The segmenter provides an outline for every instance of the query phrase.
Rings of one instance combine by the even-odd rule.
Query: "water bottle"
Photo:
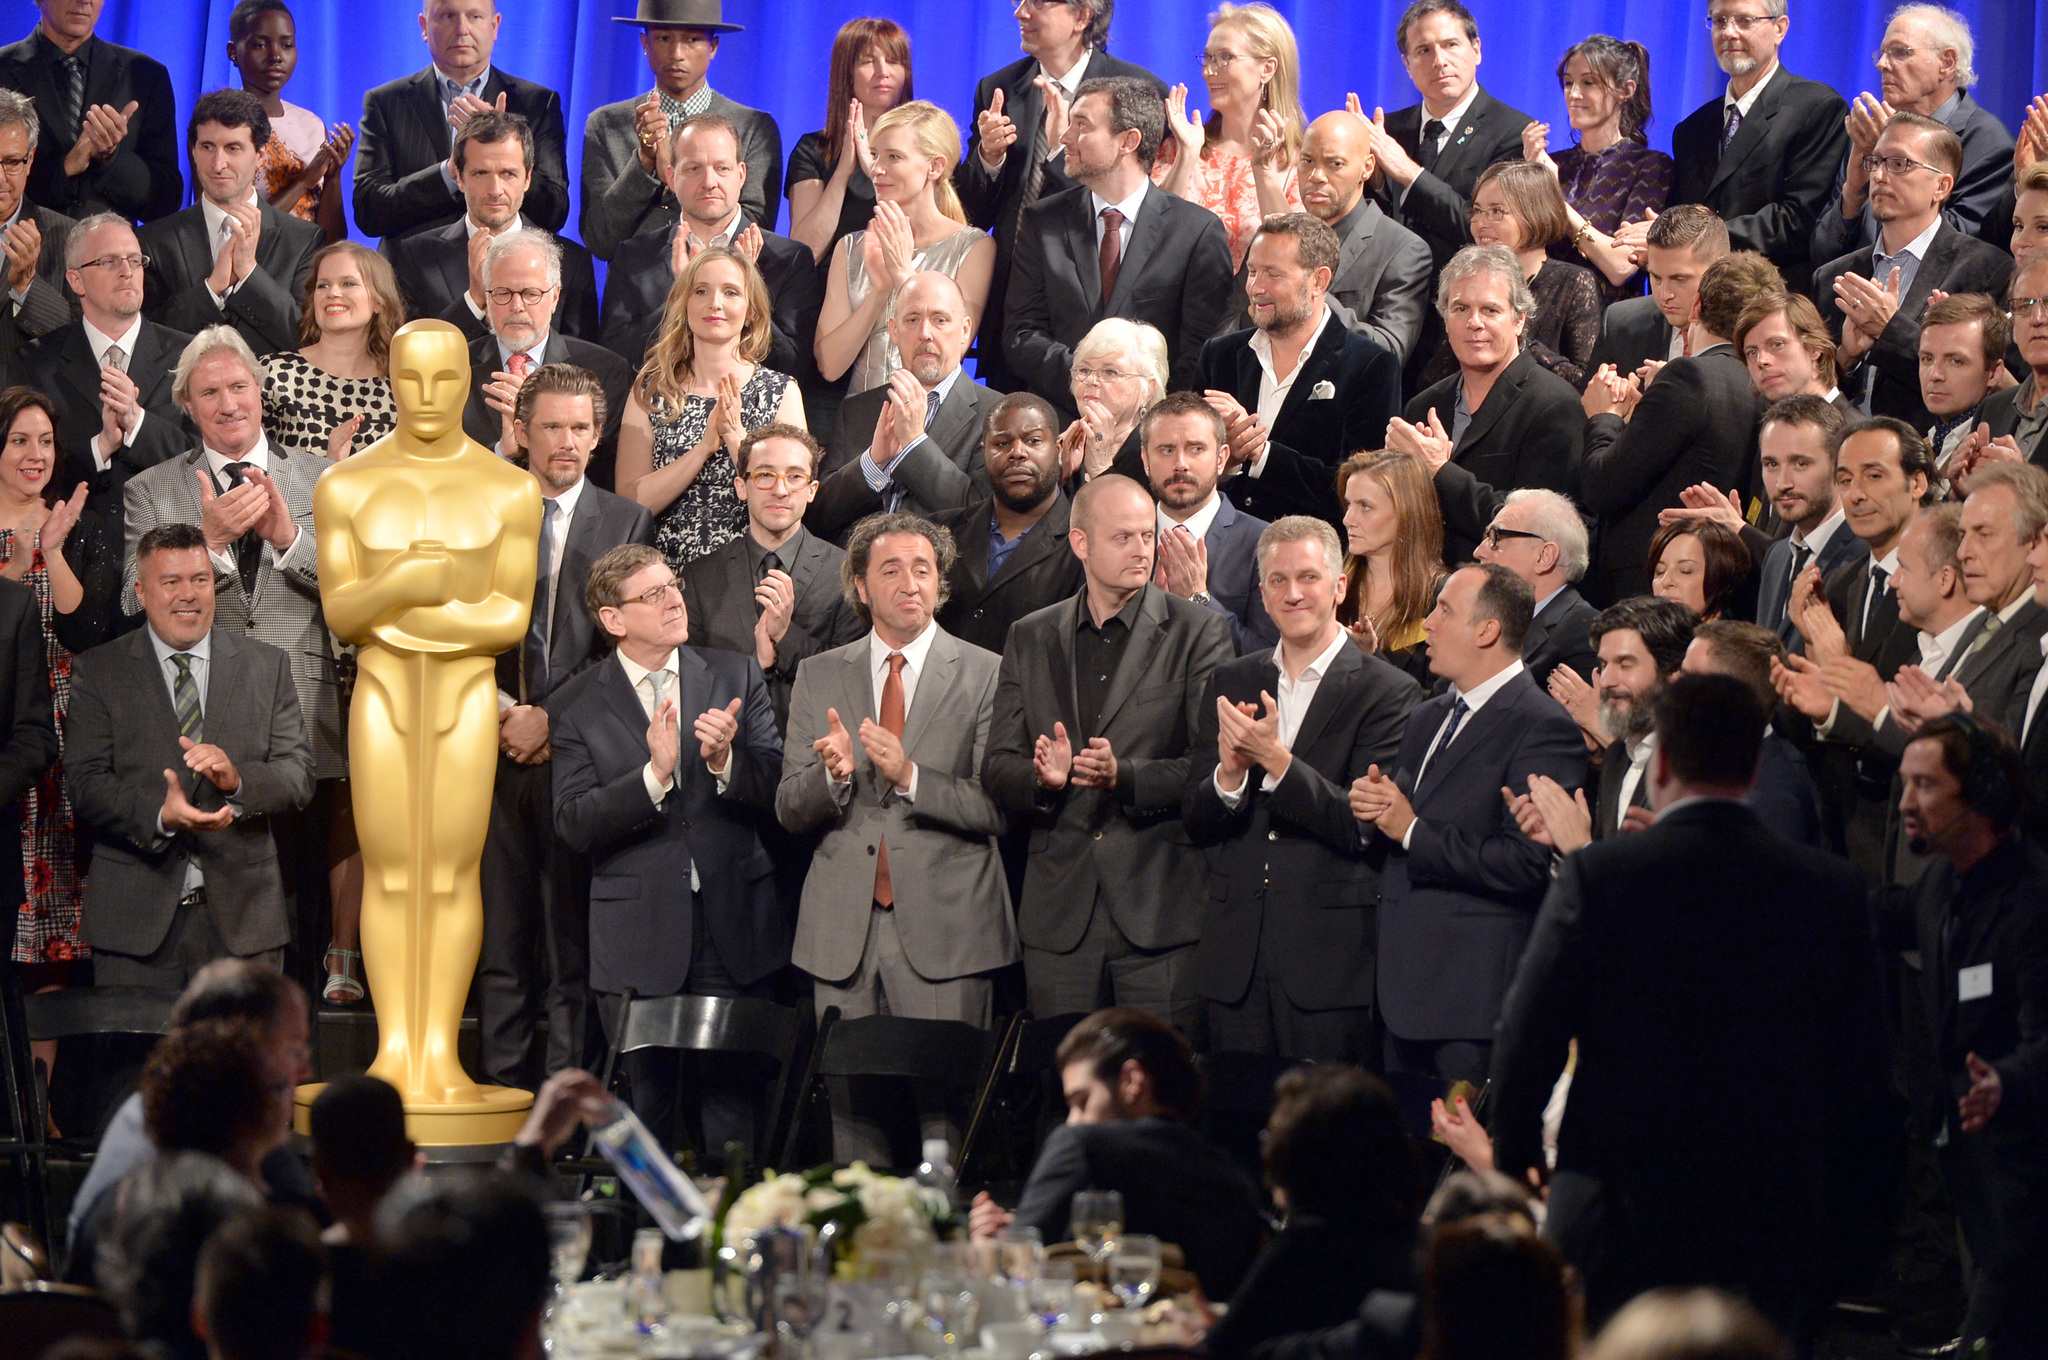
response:
[[[946,1205],[957,1209],[957,1191],[955,1175],[951,1162],[948,1142],[943,1138],[927,1138],[922,1143],[922,1161],[914,1177],[920,1186],[943,1194]]]
[[[672,1240],[683,1241],[700,1237],[711,1223],[712,1209],[694,1183],[678,1169],[630,1108],[614,1096],[590,1119],[595,1144],[602,1155],[610,1162],[626,1186]]]
[[[632,1250],[632,1271],[629,1283],[629,1295],[638,1330],[642,1333],[657,1332],[670,1311],[663,1289],[662,1249],[667,1245],[663,1231],[658,1229],[640,1229],[635,1234]]]

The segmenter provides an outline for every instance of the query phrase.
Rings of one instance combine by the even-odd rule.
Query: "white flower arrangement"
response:
[[[820,1167],[804,1175],[772,1173],[737,1196],[724,1221],[723,1240],[737,1243],[748,1234],[768,1229],[804,1229],[814,1235],[828,1224],[836,1225],[834,1256],[838,1274],[857,1278],[862,1258],[882,1253],[919,1251],[944,1235],[954,1226],[954,1208],[943,1194],[907,1179],[879,1174],[860,1161],[844,1168]]]

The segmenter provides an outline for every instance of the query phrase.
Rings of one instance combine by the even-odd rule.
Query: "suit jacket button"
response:
[[[1269,830],[1268,835],[1269,841],[1278,841],[1277,831]]]
[[[1093,835],[1093,839],[1098,841],[1103,838],[1103,833],[1098,830]]]
[[[867,847],[867,852],[870,856],[874,856],[876,853],[876,848],[871,845]]]

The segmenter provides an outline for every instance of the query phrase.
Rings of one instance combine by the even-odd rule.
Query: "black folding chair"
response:
[[[780,1166],[796,1166],[811,1092],[822,1078],[890,1078],[935,1083],[972,1093],[968,1104],[969,1116],[958,1157],[959,1166],[967,1165],[983,1132],[1000,1051],[1007,1042],[1007,1030],[1001,1034],[958,1021],[879,1016],[843,1019],[837,1007],[829,1007],[822,1018],[798,1094]]]
[[[996,1080],[992,1095],[990,1140],[985,1140],[977,1160],[977,1172],[992,1161],[1014,1172],[1019,1183],[1027,1176],[1046,1137],[1065,1117],[1065,1099],[1056,1060],[1059,1045],[1086,1013],[1073,1013],[1038,1019],[1024,1011],[1014,1018],[999,1058]],[[960,1180],[967,1184],[967,1167],[963,1163]]]

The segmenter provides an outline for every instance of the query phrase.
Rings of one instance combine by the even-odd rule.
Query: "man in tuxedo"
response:
[[[1765,500],[1779,524],[1790,528],[1786,537],[1771,539],[1747,523],[1741,526],[1742,538],[1758,562],[1756,623],[1772,630],[1792,653],[1803,652],[1805,643],[1789,610],[1795,585],[1810,565],[1825,579],[1847,564],[1868,557],[1868,544],[1849,528],[1844,507],[1838,501],[1833,450],[1846,421],[1836,405],[1816,395],[1803,393],[1775,401],[1766,411],[1758,437],[1760,481]]]
[[[597,376],[605,395],[606,417],[587,475],[594,484],[608,488],[612,482],[619,422],[635,375],[623,360],[598,345],[563,334],[552,324],[561,296],[563,254],[557,239],[538,229],[524,228],[493,237],[481,265],[489,333],[470,343],[471,393],[464,412],[464,429],[471,439],[512,458],[519,447],[512,428],[518,391],[528,372],[547,364],[569,363]]]
[[[1017,381],[1073,416],[1070,380],[1074,349],[1097,321],[1112,315],[1150,324],[1167,339],[1171,389],[1193,386],[1201,347],[1225,324],[1234,273],[1222,224],[1212,212],[1153,186],[1148,173],[1165,132],[1165,100],[1153,83],[1135,76],[1085,80],[1074,97],[1062,142],[1075,187],[1042,198],[1024,209],[1016,234],[1004,307],[1004,346],[1009,369]]]
[[[452,160],[452,132],[470,117],[493,109],[526,118],[535,141],[535,172],[522,209],[527,219],[545,231],[560,232],[567,218],[568,192],[562,100],[555,91],[496,69],[492,59],[502,20],[493,0],[425,0],[418,22],[430,55],[430,66],[365,93],[353,194],[355,227],[367,236],[392,237],[454,221],[464,212],[459,174]]]
[[[724,34],[743,32],[742,26],[723,22],[721,0],[641,0],[635,16],[614,19],[641,27],[641,44],[656,84],[653,91],[597,108],[587,119],[582,170],[580,234],[599,258],[611,261],[624,241],[675,224],[681,192],[674,192],[672,166],[665,158],[682,123],[699,116],[714,116],[734,129],[745,185],[736,195],[738,208],[767,233],[777,224],[781,200],[782,144],[778,126],[771,114],[739,104],[709,87],[707,73]]]
[[[813,339],[825,289],[823,277],[807,246],[776,234],[749,216],[741,201],[748,172],[738,128],[721,114],[703,113],[685,119],[676,126],[668,159],[668,181],[681,209],[677,222],[629,238],[613,252],[604,291],[601,342],[638,370],[659,329],[679,266],[707,246],[726,246],[747,254],[759,269],[770,295],[772,338],[764,366],[807,382],[814,374]]]
[[[564,843],[591,859],[590,986],[598,993],[605,1029],[615,1041],[625,1018],[620,994],[766,997],[790,956],[791,923],[778,900],[759,828],[773,801],[783,753],[765,683],[752,659],[727,651],[687,646],[688,620],[679,585],[658,550],[644,542],[612,548],[591,567],[586,598],[616,652],[570,681],[553,702],[555,762],[554,824]],[[720,1070],[708,1073],[702,1100],[704,1147],[755,1141],[749,1085]],[[669,1053],[629,1056],[635,1108],[672,1147],[677,1056]],[[686,714],[693,725],[689,738],[679,730]]]
[[[1071,504],[1061,487],[1058,415],[1047,402],[1031,393],[1015,393],[1000,400],[989,414],[982,452],[992,492],[988,499],[937,515],[934,521],[952,534],[958,550],[939,624],[964,641],[999,654],[1004,653],[1012,624],[1027,615],[1075,595],[1083,570],[1070,545]]]
[[[497,657],[500,752],[482,861],[484,927],[476,980],[483,1077],[498,1084],[534,1090],[544,1075],[586,1063],[589,921],[585,867],[559,841],[554,830],[549,698],[576,675],[604,660],[610,644],[583,603],[594,562],[622,543],[654,544],[654,523],[645,508],[587,483],[585,474],[606,414],[603,387],[592,374],[565,364],[535,368],[521,386],[515,409],[514,437],[542,495],[543,515],[533,610],[525,640]],[[536,1021],[544,1009],[550,1026],[545,1055],[537,1042]]]
[[[1815,781],[1800,747],[1768,725],[1763,738],[1756,781],[1744,800],[1765,825],[1787,839],[1818,849],[1828,848]],[[1728,675],[1747,685],[1766,712],[1774,711],[1779,701],[1772,675],[1773,662],[1783,665],[1787,652],[1778,636],[1758,625],[1726,618],[1701,622],[1686,652],[1682,672],[1689,675]]]
[[[1344,327],[1389,349],[1399,365],[1407,360],[1425,323],[1434,268],[1427,244],[1411,230],[1385,213],[1365,189],[1377,170],[1370,127],[1360,115],[1339,109],[1318,117],[1308,127],[1297,163],[1303,209],[1332,229],[1341,247],[1327,291],[1328,304]]]
[[[1731,251],[1727,227],[1712,209],[1696,204],[1682,204],[1666,209],[1649,224],[1643,241],[1644,267],[1649,283],[1648,296],[1611,303],[1602,314],[1600,332],[1586,369],[1590,374],[1609,364],[1623,375],[1640,375],[1646,385],[1657,369],[1644,370],[1645,363],[1661,364],[1686,355],[1686,340],[1701,280],[1708,268]]]
[[[46,646],[34,591],[18,581],[0,583],[0,637],[6,640],[0,663],[0,807],[8,816],[19,817],[21,799],[56,761],[59,755]],[[0,939],[12,940],[20,905],[25,899],[25,882],[11,873],[0,887]],[[12,949],[0,964],[0,977],[13,972]]]
[[[100,0],[37,0],[40,20],[33,34],[0,50],[0,85],[33,99],[41,128],[35,140],[50,152],[29,169],[27,192],[33,200],[76,219],[108,211],[126,220],[153,220],[177,211],[185,189],[176,143],[175,100],[167,68],[142,52],[105,41],[94,33],[101,8]]]
[[[2014,263],[2006,251],[1961,233],[1939,213],[1961,169],[1961,143],[1945,125],[1915,113],[1892,115],[1869,158],[1875,162],[1868,210],[1879,228],[1876,242],[1817,267],[1814,287],[1838,340],[1844,387],[1868,413],[1895,416],[1919,427],[1928,422],[1919,394],[1919,330],[1930,291],[2003,295]]]
[[[1523,661],[1534,683],[1547,689],[1550,674],[1562,664],[1587,681],[1593,681],[1599,662],[1596,648],[1589,638],[1589,628],[1598,612],[1574,587],[1589,563],[1589,534],[1584,520],[1568,498],[1556,492],[1533,488],[1509,492],[1474,552],[1476,560],[1503,565],[1530,585],[1534,603],[1532,619],[1523,644]]]
[[[1375,828],[1384,854],[1376,986],[1388,1070],[1454,1080],[1484,1081],[1501,1001],[1549,878],[1549,852],[1521,834],[1501,792],[1528,788],[1531,776],[1547,776],[1569,795],[1584,786],[1587,770],[1585,743],[1565,709],[1529,679],[1519,655],[1534,605],[1529,585],[1503,566],[1473,563],[1451,574],[1426,622],[1431,671],[1448,682],[1448,691],[1413,710],[1391,773],[1375,764],[1350,789],[1352,815]]]
[[[1243,511],[1219,490],[1225,470],[1232,462],[1225,418],[1215,405],[1191,392],[1174,392],[1152,405],[1139,426],[1147,483],[1157,505],[1155,581],[1166,590],[1224,616],[1237,655],[1266,650],[1280,637],[1263,605],[1256,546],[1268,522]]]
[[[63,294],[64,247],[73,219],[28,201],[24,192],[36,150],[40,125],[32,99],[0,87],[0,247],[5,253],[6,297],[0,300],[0,386],[17,382],[14,365],[19,349],[30,341],[60,328],[73,319],[73,308]]]
[[[1843,1168],[1883,1132],[1887,1067],[1879,966],[1861,884],[1840,861],[1777,836],[1741,801],[1754,780],[1767,711],[1739,680],[1682,675],[1658,702],[1649,779],[1656,824],[1635,834],[1609,838],[1562,860],[1506,996],[1492,1070],[1496,1167],[1515,1179],[1543,1171],[1542,1112],[1575,1037],[1579,1053],[1550,1184],[1546,1233],[1585,1275],[1589,1317],[1600,1320],[1645,1287],[1709,1284],[1740,1290],[1793,1334],[1806,1334],[1831,1285],[1832,1208]],[[1827,1053],[1830,1080],[1813,1084],[1807,1065]]]
[[[1790,22],[1778,0],[1711,0],[1708,11],[1717,61],[1730,78],[1723,98],[1703,105],[1674,128],[1672,142],[1675,165],[1671,203],[1706,205],[1725,221],[1734,248],[1761,252],[1777,265],[1791,289],[1808,292],[1812,275],[1811,246],[1814,226],[1825,209],[1849,143],[1844,124],[1849,107],[1829,86],[1793,75],[1782,67],[1778,55]],[[1641,229],[1623,228],[1616,240],[1631,247],[1640,243]]]
[[[1084,570],[1082,592],[1018,621],[1002,659],[983,781],[996,806],[1031,827],[1032,843],[1018,915],[1028,1007],[1039,1016],[1086,1012],[1106,1004],[1143,1008],[1187,1033],[1200,1035],[1203,1006],[1191,974],[1206,868],[1188,842],[1179,814],[1212,672],[1232,655],[1228,627],[1215,612],[1153,586],[1155,512],[1149,495],[1127,478],[1106,473],[1076,495],[1070,543]]]
[[[1246,254],[1246,284],[1253,327],[1211,339],[1201,350],[1197,381],[1230,427],[1232,460],[1244,473],[1231,481],[1232,496],[1242,510],[1270,521],[1291,514],[1315,515],[1338,525],[1343,520],[1334,471],[1352,451],[1381,445],[1387,424],[1400,410],[1400,361],[1393,352],[1339,323],[1325,298],[1341,252],[1336,234],[1309,213],[1267,216]]]
[[[1032,203],[1074,187],[1064,155],[1066,127],[1080,86],[1087,80],[1126,77],[1148,81],[1163,99],[1167,86],[1147,68],[1113,57],[1107,49],[1114,0],[1061,0],[1016,11],[1023,58],[978,81],[964,158],[953,174],[953,184],[971,223],[994,234],[997,255],[976,349],[977,373],[992,387],[1009,392],[1021,385],[1005,362],[1005,305],[1021,215]]]
[[[468,118],[455,134],[451,156],[465,208],[464,215],[452,222],[389,240],[383,247],[413,317],[435,317],[455,323],[472,342],[488,332],[482,261],[495,236],[535,225],[520,215],[533,181],[535,148],[532,130],[521,115],[488,110]],[[589,252],[580,244],[556,237],[563,259],[563,284],[555,309],[564,333],[596,343],[599,333],[599,297]]]
[[[158,525],[138,546],[138,584],[147,626],[75,658],[65,753],[66,781],[81,829],[93,839],[93,872],[86,888],[81,935],[94,951],[96,983],[179,989],[211,959],[231,954],[278,967],[291,934],[271,818],[306,805],[313,792],[314,771],[288,657],[239,628],[215,625],[215,568],[204,531],[188,522]]]
[[[196,205],[144,226],[138,237],[146,258],[145,310],[161,323],[192,333],[223,323],[233,326],[256,353],[297,349],[304,287],[314,255],[327,241],[320,228],[270,207],[257,182],[259,156],[270,135],[270,123],[259,99],[243,90],[221,90],[202,95],[195,105],[186,143],[200,196]]]
[[[1938,475],[1945,480],[1954,454],[1968,442],[1983,419],[1982,414],[1994,377],[2001,377],[2013,327],[2001,304],[1989,295],[1965,293],[1930,304],[1922,316],[1918,346],[1920,403],[1931,418],[1926,434]]]
[[[844,401],[820,472],[817,498],[809,514],[814,531],[841,542],[861,518],[886,510],[927,516],[962,507],[990,492],[981,446],[987,418],[1000,396],[966,375],[960,364],[972,337],[971,315],[957,283],[944,273],[925,271],[913,275],[899,291],[887,329],[904,362],[887,383]]]
[[[1414,680],[1379,658],[1361,654],[1336,620],[1335,605],[1346,589],[1341,542],[1325,521],[1297,516],[1275,522],[1260,537],[1261,588],[1282,636],[1277,648],[1224,663],[1210,680],[1191,757],[1183,816],[1191,838],[1208,849],[1210,888],[1195,957],[1195,983],[1206,1001],[1209,1039],[1215,1050],[1270,1053],[1289,1058],[1370,1063],[1375,1056],[1371,1020],[1380,859],[1348,806],[1349,787],[1375,765],[1392,765],[1420,690]]]
[[[1519,263],[1501,246],[1472,246],[1460,251],[1438,279],[1437,306],[1460,370],[1418,393],[1385,431],[1385,446],[1421,457],[1431,470],[1444,518],[1445,563],[1453,565],[1470,559],[1508,490],[1539,487],[1574,497],[1578,491],[1584,423],[1577,413],[1578,394],[1521,348],[1521,338],[1535,305]]]

